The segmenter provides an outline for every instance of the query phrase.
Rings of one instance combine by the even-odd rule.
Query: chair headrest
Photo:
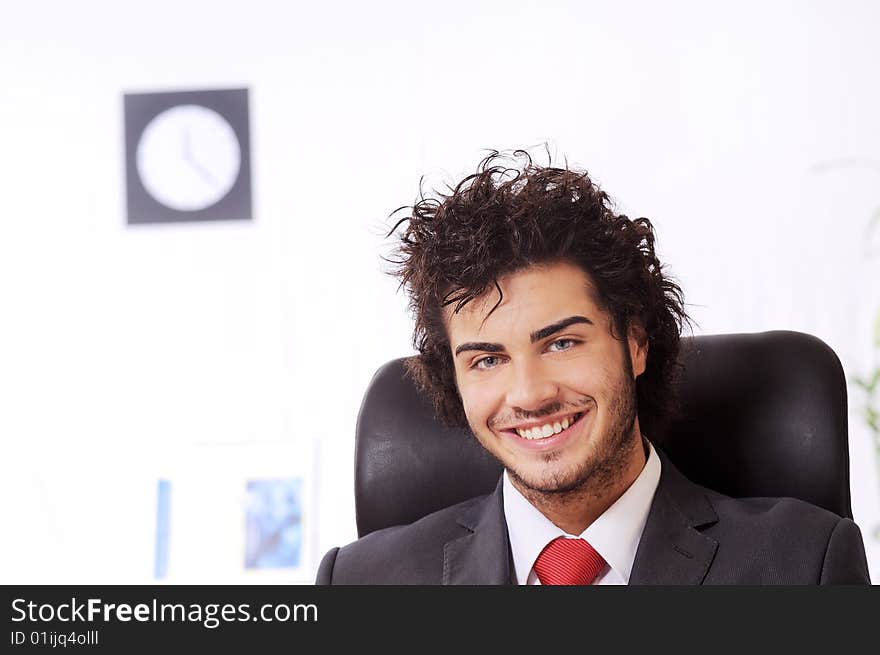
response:
[[[787,330],[761,333],[683,337],[680,359],[684,369],[677,384],[682,413],[664,435],[653,435],[648,424],[641,429],[690,480],[731,496],[788,496],[802,499],[851,518],[845,376],[837,356],[824,342],[812,336]],[[433,408],[406,374],[402,357],[387,363],[377,371],[366,392],[357,421],[355,491],[358,534],[362,536],[380,528],[409,523],[436,510],[493,491],[503,468],[481,447],[470,431],[443,426],[434,416]]]

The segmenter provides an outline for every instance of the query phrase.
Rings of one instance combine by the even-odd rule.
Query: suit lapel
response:
[[[472,505],[461,514],[457,520],[460,525],[468,529],[470,533],[460,538],[447,542],[444,547],[443,585],[495,585],[510,584],[509,540],[503,511],[502,486],[500,478],[495,491]]]
[[[666,584],[671,585],[701,584],[706,577],[719,543],[695,529],[717,522],[717,516],[702,488],[686,479],[674,466],[667,456],[654,446],[662,462],[660,479],[637,551],[630,577],[630,585]],[[511,571],[508,534],[503,510],[502,487],[500,478],[495,491],[464,510],[456,521],[470,533],[444,544],[443,585],[501,585],[510,583]]]
[[[718,542],[700,532],[696,528],[717,522],[717,516],[702,488],[686,479],[674,466],[667,456],[655,447],[662,463],[661,476],[637,551],[630,578],[630,585],[666,584],[671,585],[693,585],[702,583],[714,558],[718,546]]]

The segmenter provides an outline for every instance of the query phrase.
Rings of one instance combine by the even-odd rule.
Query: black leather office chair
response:
[[[683,339],[681,358],[685,371],[679,383],[682,406],[681,417],[661,436],[652,434],[650,425],[642,425],[642,431],[664,450],[679,469],[693,481],[731,496],[788,496],[800,498],[851,519],[847,419],[847,398],[844,372],[835,353],[819,339],[798,332],[778,331],[753,334],[698,336]],[[404,372],[403,359],[395,359],[378,370],[366,392],[357,422],[355,488],[358,533],[360,537],[380,528],[409,523],[436,510],[493,490],[502,469],[468,431],[447,428],[435,420],[433,410]]]

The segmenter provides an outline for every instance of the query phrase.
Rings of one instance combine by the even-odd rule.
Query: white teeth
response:
[[[524,430],[516,429],[520,437],[531,440],[546,438],[558,433],[566,429],[575,422],[577,414],[570,419],[566,416],[562,421],[558,421],[552,424],[547,424],[529,429]]]

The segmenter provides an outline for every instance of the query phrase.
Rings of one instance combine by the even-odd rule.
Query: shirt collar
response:
[[[526,584],[538,555],[549,542],[560,536],[584,538],[604,559],[624,584],[628,584],[633,563],[654,495],[660,478],[661,466],[659,458],[650,442],[646,441],[649,451],[646,463],[639,475],[626,491],[580,535],[569,535],[550,521],[513,486],[506,470],[503,476],[503,501],[516,579],[519,584]]]

